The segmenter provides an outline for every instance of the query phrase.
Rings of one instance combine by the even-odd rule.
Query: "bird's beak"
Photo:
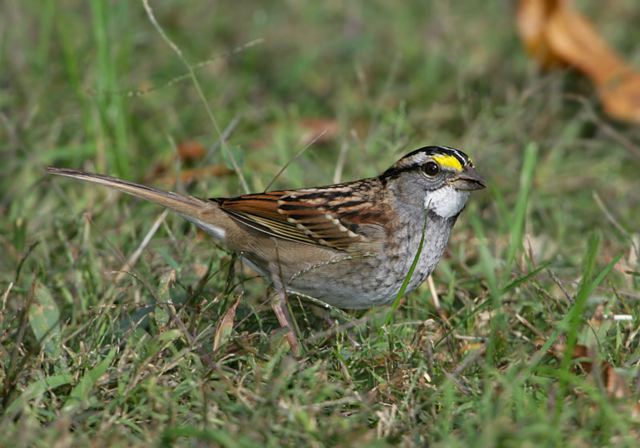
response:
[[[486,187],[486,182],[484,179],[473,167],[467,166],[464,170],[449,180],[449,184],[458,190],[465,191],[469,191],[478,190],[482,189]]]

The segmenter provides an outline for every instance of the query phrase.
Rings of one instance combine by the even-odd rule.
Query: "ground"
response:
[[[637,412],[640,188],[638,183],[640,128],[605,117],[590,82],[570,70],[541,71],[525,53],[515,30],[514,4],[505,1],[461,2],[233,2],[149,1],[156,25],[142,2],[5,0],[0,6],[0,248],[0,432],[5,446],[135,446],[158,445],[281,446],[368,445],[441,446],[636,445],[639,426]],[[292,357],[267,302],[268,285],[180,218],[132,198],[45,174],[46,165],[88,169],[210,198],[272,188],[312,186],[376,175],[409,150],[429,144],[452,145],[469,153],[490,187],[472,196],[429,287],[426,283],[393,307],[354,313],[332,310],[324,316],[306,302],[291,301],[305,350],[300,360]],[[634,0],[610,2],[580,1],[576,5],[633,65],[640,68],[640,9]]]

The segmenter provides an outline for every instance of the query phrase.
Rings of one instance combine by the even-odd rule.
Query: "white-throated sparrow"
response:
[[[107,176],[54,167],[46,169],[51,173],[104,185],[172,209],[207,232],[230,250],[239,254],[245,262],[263,276],[271,280],[279,294],[272,304],[280,324],[289,328],[288,338],[293,350],[297,352],[297,341],[287,313],[285,292],[309,296],[340,308],[359,309],[390,303],[398,293],[418,250],[425,227],[423,247],[406,291],[414,290],[434,270],[445,249],[451,229],[465,205],[470,191],[484,188],[485,183],[466,154],[453,148],[429,145],[409,153],[377,177],[321,187],[248,194],[231,198],[217,198],[205,200],[164,191]]]

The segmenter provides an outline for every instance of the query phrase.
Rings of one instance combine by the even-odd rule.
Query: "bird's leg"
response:
[[[286,291],[280,276],[280,271],[275,263],[269,263],[269,267],[275,291],[270,298],[271,306],[282,328],[286,328],[287,332],[286,336],[293,354],[297,357],[300,353],[300,347],[288,309],[287,302]]]
[[[287,329],[286,337],[289,344],[294,355],[297,356],[300,354],[300,348],[298,340],[288,311],[286,299],[287,298],[277,291],[272,295],[271,302],[272,308],[281,326],[282,327]]]

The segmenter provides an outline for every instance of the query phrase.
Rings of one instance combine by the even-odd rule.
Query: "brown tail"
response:
[[[50,173],[106,186],[160,205],[166,207],[186,216],[197,217],[204,207],[212,203],[190,196],[181,195],[176,193],[159,190],[154,188],[104,175],[63,168],[49,167],[45,170]]]

